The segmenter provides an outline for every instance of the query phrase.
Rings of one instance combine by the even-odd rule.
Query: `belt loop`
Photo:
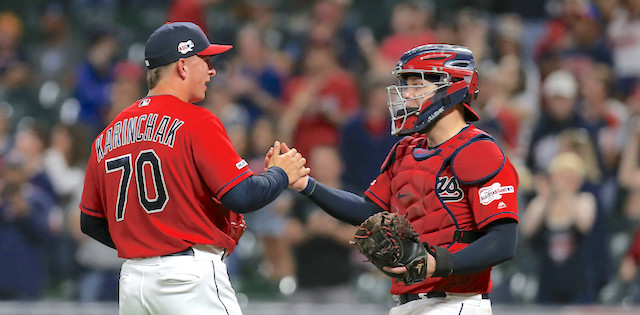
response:
[[[191,247],[193,247],[195,252],[195,260],[218,260],[222,261],[226,256],[229,251],[222,247],[211,245],[195,245]]]
[[[228,257],[229,253],[229,251],[225,248],[223,248],[223,251],[221,257],[221,261],[223,261]]]

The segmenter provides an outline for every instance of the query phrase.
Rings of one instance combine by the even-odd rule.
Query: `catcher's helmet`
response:
[[[399,79],[399,84],[387,86],[388,104],[392,118],[392,134],[403,135],[425,131],[433,125],[443,113],[459,103],[463,104],[465,112],[465,121],[477,121],[479,117],[469,104],[477,95],[477,73],[472,53],[467,47],[461,46],[441,44],[431,44],[417,47],[405,52],[398,62],[392,73]],[[407,79],[413,76],[422,79],[420,85],[408,85]],[[407,107],[407,102],[413,101],[415,106]]]

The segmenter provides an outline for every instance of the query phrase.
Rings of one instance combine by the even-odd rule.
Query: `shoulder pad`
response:
[[[401,139],[393,146],[388,155],[382,164],[381,169],[381,173],[387,170],[399,155],[402,155],[406,149],[410,144],[417,139],[411,136],[410,136],[406,136]]]
[[[451,168],[453,174],[462,184],[473,184],[488,180],[497,174],[504,166],[506,158],[499,146],[491,138],[480,138],[477,140],[472,140],[460,148],[452,155]]]

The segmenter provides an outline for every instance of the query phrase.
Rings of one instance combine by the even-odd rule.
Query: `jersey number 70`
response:
[[[142,151],[139,153],[135,161],[135,174],[137,185],[139,203],[148,214],[164,211],[163,210],[168,201],[168,196],[163,176],[160,160],[154,151],[151,149]],[[126,154],[105,161],[106,172],[110,173],[122,170],[116,204],[116,221],[122,221],[124,217],[127,201],[129,187],[131,180],[133,168],[131,154]],[[155,191],[155,198],[149,200],[147,192],[148,192],[146,177],[144,170],[145,164],[149,164],[151,168],[151,173],[153,177],[153,188]]]

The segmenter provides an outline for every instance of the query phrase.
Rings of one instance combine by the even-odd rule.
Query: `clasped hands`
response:
[[[307,186],[309,179],[308,174],[310,173],[310,169],[304,166],[306,159],[294,148],[288,148],[287,144],[275,141],[273,146],[268,151],[265,157],[265,170],[273,166],[281,167],[287,174],[289,178],[289,187],[298,191],[302,191]],[[385,266],[384,271],[400,274],[408,272],[405,267],[393,267]],[[427,266],[428,270],[428,277],[432,274],[435,269],[435,257],[428,255],[428,262]]]
[[[271,167],[276,166],[284,170],[288,177],[289,181],[289,187],[300,191],[305,188],[308,181],[308,175],[310,171],[309,167],[305,167],[306,159],[294,148],[288,148],[286,144],[275,141],[273,146],[270,148],[265,157],[265,170]]]

